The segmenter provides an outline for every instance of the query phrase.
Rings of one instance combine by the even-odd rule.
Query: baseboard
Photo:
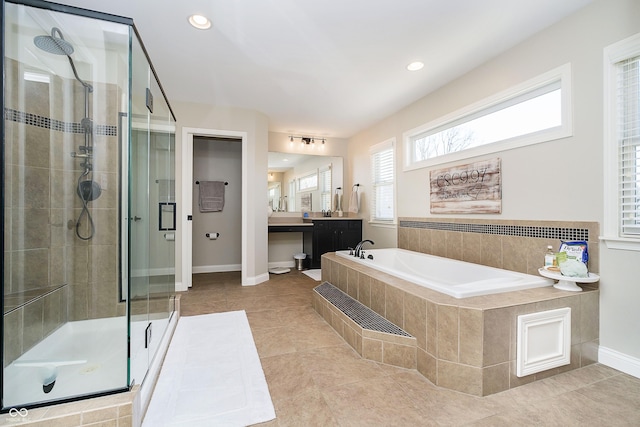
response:
[[[194,274],[201,273],[228,272],[233,271],[241,271],[242,267],[241,264],[233,264],[229,265],[220,265],[198,266],[193,266],[192,271]]]
[[[269,269],[277,267],[281,267],[294,268],[295,266],[295,262],[293,261],[280,261],[278,262],[270,262],[268,263],[268,267]]]
[[[640,379],[640,359],[619,352],[602,346],[600,346],[598,353],[598,362],[602,364],[618,370]]]
[[[184,284],[182,283],[184,282],[176,282],[175,285],[175,291],[178,292],[188,291],[188,286]]]
[[[248,276],[242,285],[243,286],[251,286],[268,281],[269,279],[269,273],[265,273],[257,276],[249,277]]]
[[[148,277],[168,275],[175,275],[175,268],[154,268],[142,270],[131,270],[131,277]]]

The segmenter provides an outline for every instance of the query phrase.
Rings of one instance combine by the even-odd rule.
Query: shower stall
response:
[[[3,223],[2,333],[1,412],[126,391],[144,381],[164,335],[175,322],[174,240],[176,224],[174,136],[175,118],[132,19],[36,0],[3,0],[2,59],[3,74],[2,175]]]

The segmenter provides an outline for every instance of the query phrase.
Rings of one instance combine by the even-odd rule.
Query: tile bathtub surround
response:
[[[558,290],[552,287],[458,299],[410,283],[333,254],[325,254],[322,258],[322,278],[356,299],[409,333],[416,338],[417,370],[436,385],[477,396],[485,396],[594,363],[597,357],[593,349],[597,348],[598,334],[599,290],[595,287],[585,287],[584,292],[576,293]],[[517,315],[571,306],[572,337],[572,359],[569,365],[520,378],[515,373]]]
[[[562,240],[586,240],[589,245],[589,271],[599,273],[599,223],[593,222],[499,220],[458,218],[454,219],[442,218],[400,218],[398,230],[398,247],[414,251],[536,275],[538,270],[543,264],[546,248],[550,245],[557,251]]]

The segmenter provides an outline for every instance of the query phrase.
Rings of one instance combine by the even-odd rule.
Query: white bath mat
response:
[[[247,318],[244,310],[180,318],[171,342],[146,414],[143,423],[143,427],[244,426],[268,421],[275,418],[275,412]]]
[[[303,275],[304,274],[316,281],[320,281],[321,279],[321,269],[313,269],[311,270],[307,270],[303,271]]]

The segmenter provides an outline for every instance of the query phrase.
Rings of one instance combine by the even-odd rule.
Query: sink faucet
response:
[[[374,242],[370,240],[363,240],[357,244],[354,250],[354,256],[356,257],[360,257],[360,252],[364,243],[370,243],[374,246]]]

